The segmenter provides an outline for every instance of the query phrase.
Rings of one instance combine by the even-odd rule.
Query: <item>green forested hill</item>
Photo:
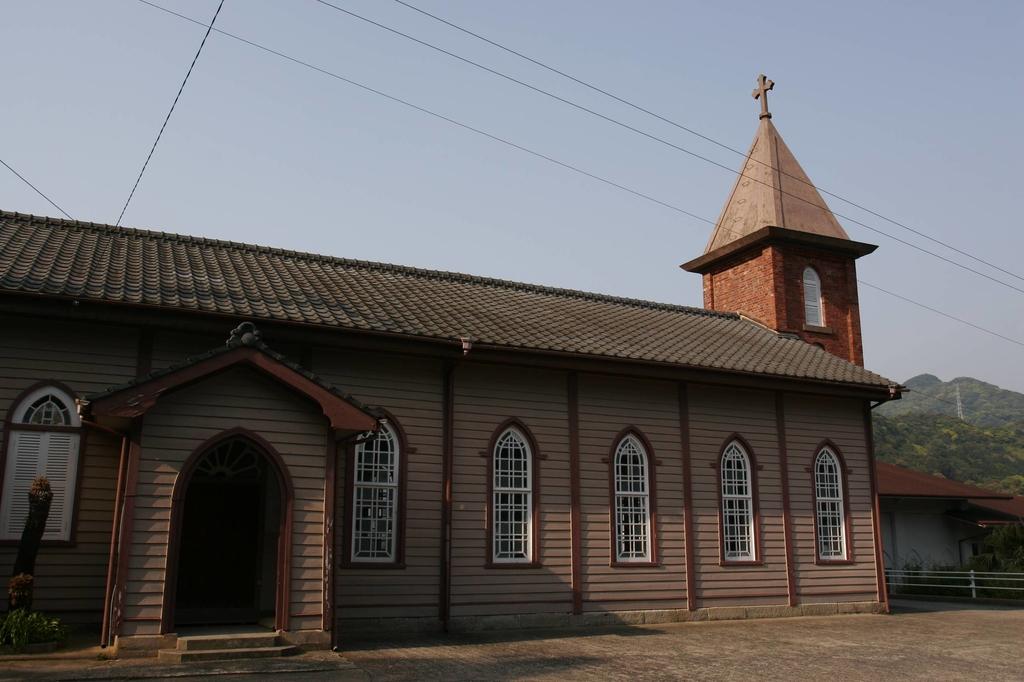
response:
[[[924,374],[905,382],[911,390],[902,400],[884,404],[875,410],[876,453],[880,459],[949,478],[1017,494],[1024,494],[1024,395],[965,376],[945,383],[933,375]],[[964,422],[956,417],[956,395],[958,385],[964,409]]]
[[[887,403],[876,409],[876,413],[889,417],[923,413],[956,417],[956,396],[958,387],[963,406],[966,421],[976,426],[995,427],[1024,423],[1024,394],[1009,390],[969,377],[962,377],[944,382],[934,375],[923,374],[910,379],[904,384],[910,389],[901,400]]]

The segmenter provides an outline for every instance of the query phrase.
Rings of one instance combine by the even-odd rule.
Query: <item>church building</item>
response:
[[[321,648],[380,632],[638,623],[886,611],[870,408],[899,395],[900,386],[864,368],[855,262],[876,247],[849,239],[771,122],[761,81],[762,114],[751,150],[704,253],[682,267],[703,277],[704,309],[64,219],[0,211],[0,565],[12,566],[33,478],[45,474],[55,492],[35,575],[35,608],[100,629],[101,640],[123,656],[180,650],[179,634],[206,625],[264,627],[282,644]]]

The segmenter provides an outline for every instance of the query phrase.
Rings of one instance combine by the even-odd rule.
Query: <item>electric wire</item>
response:
[[[957,403],[934,395],[917,389],[905,388],[904,391],[905,392],[915,393],[923,396],[935,401],[944,403],[952,406],[957,408]]]
[[[165,129],[203,49],[224,4],[224,0],[220,1],[204,36],[172,103],[166,115],[135,182],[114,226],[119,226],[130,203],[138,187]]]
[[[615,125],[652,140],[734,174],[766,186],[770,184],[679,145],[565,98],[445,49],[331,3],[326,0],[315,0],[320,4],[438,52],[531,90]],[[1024,295],[1024,289],[913,243],[893,235],[849,216],[844,215],[814,202],[779,188],[780,193],[824,211],[844,220],[857,225],[964,270],[1020,293]]]
[[[714,221],[614,181],[589,172],[580,168],[446,116],[353,80],[331,71],[230,32],[214,27],[213,31],[237,41],[376,95],[495,141],[626,192],[634,196],[688,216],[714,226]],[[1004,335],[877,286],[858,278],[859,283],[914,305],[1009,342],[1024,347],[1024,342]],[[204,23],[148,0],[136,0],[143,4],[199,26],[206,27]]]
[[[13,174],[45,200],[69,219],[73,219],[69,214],[32,183],[5,161],[0,158],[0,163],[5,167]]]
[[[1024,281],[1024,277],[934,237],[892,218],[886,216],[850,199],[816,185],[805,179],[789,173],[769,163],[750,157],[742,151],[645,107],[532,57],[403,0],[394,0],[396,3],[529,62],[627,106],[726,150],[769,168],[798,182],[808,185],[818,191],[939,245],[1017,279]]]

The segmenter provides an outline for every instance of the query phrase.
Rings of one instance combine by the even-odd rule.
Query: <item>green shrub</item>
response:
[[[0,646],[10,646],[15,649],[20,649],[29,644],[48,642],[64,643],[67,635],[67,629],[58,618],[50,618],[41,613],[18,608],[0,617]]]

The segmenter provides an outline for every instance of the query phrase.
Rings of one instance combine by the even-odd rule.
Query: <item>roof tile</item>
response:
[[[563,352],[875,387],[890,386],[890,381],[800,340],[770,330],[734,314],[461,274],[324,256],[230,242],[0,211],[0,290],[139,304],[439,339],[471,338],[476,342],[517,349]]]

